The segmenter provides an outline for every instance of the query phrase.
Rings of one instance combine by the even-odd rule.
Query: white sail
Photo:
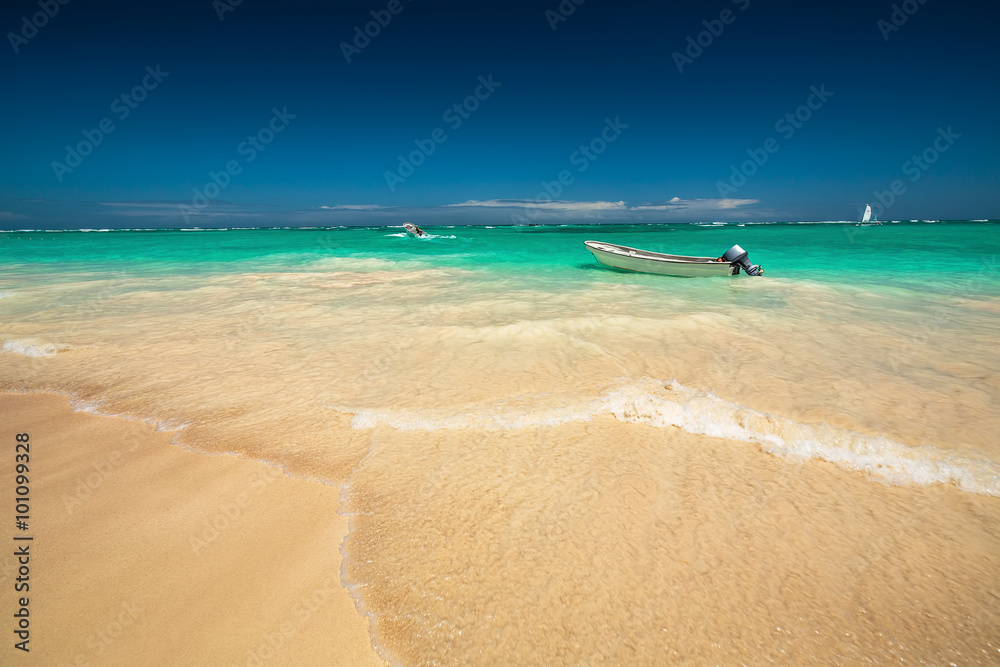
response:
[[[866,205],[865,211],[863,217],[862,222],[866,222],[870,221],[872,212],[871,206],[870,205]]]

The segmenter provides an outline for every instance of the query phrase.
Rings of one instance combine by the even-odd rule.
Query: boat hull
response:
[[[714,258],[671,255],[595,241],[588,241],[584,243],[600,264],[613,268],[630,271],[682,277],[696,277],[729,276],[737,274],[739,270],[738,263],[718,262]]]

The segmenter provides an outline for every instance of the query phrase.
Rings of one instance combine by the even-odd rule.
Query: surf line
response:
[[[800,460],[815,459],[825,460],[847,470],[865,472],[885,483],[952,484],[965,491],[1000,497],[1000,464],[984,456],[959,455],[931,446],[912,446],[881,436],[868,435],[823,424],[802,423],[780,416],[754,410],[722,399],[709,392],[688,388],[676,382],[644,378],[611,387],[594,400],[567,407],[522,410],[497,406],[447,413],[437,410],[407,411],[326,406],[340,412],[353,414],[352,427],[358,429],[386,426],[398,430],[432,431],[471,428],[493,431],[552,426],[610,415],[622,422],[647,424],[659,428],[676,427],[691,434],[756,443],[766,453]],[[544,396],[538,396],[534,404],[545,404]]]

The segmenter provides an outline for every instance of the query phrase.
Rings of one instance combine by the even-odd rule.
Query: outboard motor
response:
[[[760,266],[751,264],[748,258],[748,253],[738,245],[735,245],[723,254],[723,260],[732,263],[738,263],[748,275],[755,276],[761,275],[765,272]]]

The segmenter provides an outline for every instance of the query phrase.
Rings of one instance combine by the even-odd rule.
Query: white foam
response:
[[[792,458],[825,460],[846,469],[865,472],[890,483],[952,483],[965,491],[1000,496],[1000,465],[984,456],[963,455],[929,446],[910,446],[882,436],[871,436],[822,424],[809,424],[754,410],[719,398],[711,393],[685,387],[675,381],[665,382],[646,377],[638,381],[626,382],[605,391],[598,399],[564,407],[522,408],[505,405],[448,412],[440,410],[356,409],[328,406],[339,411],[353,413],[352,427],[362,429],[384,426],[400,430],[478,429],[501,430],[548,426],[588,420],[600,415],[612,415],[620,421],[646,424],[656,427],[675,427],[694,434],[757,443],[765,453]],[[524,405],[553,403],[551,396],[524,397]]]
[[[889,482],[952,483],[967,491],[1000,496],[1000,465],[985,457],[962,456],[930,446],[911,446],[880,436],[871,436],[822,424],[808,424],[757,411],[720,399],[712,394],[686,388],[675,382],[665,383],[648,380],[639,385],[627,386],[605,394],[611,412],[620,420],[661,426],[675,426],[692,433],[758,443],[764,451],[777,455],[806,459],[813,458],[825,460],[845,468],[873,474]]]
[[[15,293],[14,292],[6,291],[0,291],[0,299],[6,298],[11,296]]]
[[[450,239],[454,239],[458,237],[454,235],[441,235],[429,233],[425,232],[422,236],[414,238],[429,239],[439,238]],[[409,237],[411,236],[407,231],[402,233],[392,233],[385,235],[388,237]]]
[[[191,423],[177,420],[158,420],[154,418],[147,418],[137,417],[126,414],[103,411],[104,401],[92,402],[85,402],[73,396],[69,396],[69,403],[74,412],[81,412],[97,416],[118,418],[133,421],[141,421],[154,427],[156,432],[174,432],[182,430],[188,427]]]
[[[5,352],[20,354],[31,357],[45,357],[54,356],[63,350],[69,349],[69,346],[60,344],[40,342],[34,339],[24,339],[22,340],[9,340],[4,343],[0,351]]]

